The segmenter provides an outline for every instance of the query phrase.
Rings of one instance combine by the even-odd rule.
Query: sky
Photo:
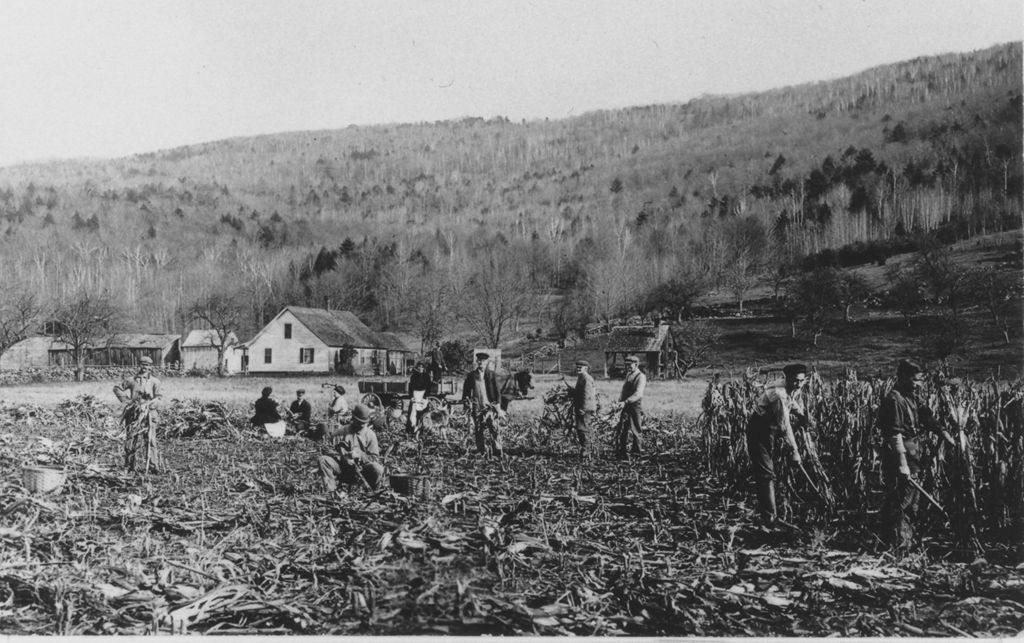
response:
[[[1019,0],[536,0],[528,1],[470,0],[0,0],[0,165],[53,158],[114,157],[239,136],[374,124],[501,116],[514,119],[562,118],[600,109],[686,101],[704,94],[740,93],[840,77],[871,67],[926,55],[970,51],[1023,38],[1024,4]]]

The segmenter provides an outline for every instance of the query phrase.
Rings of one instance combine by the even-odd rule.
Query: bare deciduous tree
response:
[[[187,313],[188,317],[191,321],[200,321],[207,325],[212,332],[209,339],[209,345],[217,351],[217,376],[224,376],[225,354],[232,344],[232,334],[238,331],[246,313],[246,306],[239,294],[229,291],[214,291],[204,296],[192,304]]]
[[[84,290],[55,308],[53,318],[58,330],[56,340],[67,345],[71,351],[75,364],[76,381],[83,381],[85,355],[88,350],[101,346],[117,328],[120,311],[109,292]]]
[[[27,337],[34,331],[41,321],[44,309],[39,296],[34,292],[28,289],[20,290],[13,288],[0,294],[0,353],[6,351],[9,347]]]

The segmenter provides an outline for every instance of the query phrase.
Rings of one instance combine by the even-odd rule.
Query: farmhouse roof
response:
[[[396,334],[389,332],[379,332],[378,334],[385,342],[385,348],[391,351],[414,352],[403,339]]]
[[[15,343],[7,348],[8,351],[16,349],[35,350],[45,350],[50,348],[54,342],[53,338],[49,336],[30,336]]]
[[[610,333],[589,338],[579,346],[576,350],[599,350],[608,353],[618,353],[622,352],[635,353],[658,352],[668,335],[669,327],[666,323],[658,326],[649,325],[643,326],[616,326],[611,329]]]
[[[182,348],[208,348],[220,344],[220,339],[216,330],[210,329],[190,330],[181,345]],[[237,343],[237,338],[233,332],[230,332],[228,336],[228,346]]]
[[[99,340],[92,345],[97,347],[150,349],[165,349],[181,339],[179,335],[171,334],[126,333],[118,333]],[[69,345],[64,342],[54,341],[50,350],[69,350]]]
[[[348,311],[319,309],[293,306],[289,306],[285,309],[291,311],[295,317],[323,342],[329,346],[342,346],[349,344],[355,347],[366,348],[387,348],[387,341],[367,326],[354,314]]]

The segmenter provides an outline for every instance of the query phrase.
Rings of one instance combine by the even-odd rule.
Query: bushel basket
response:
[[[65,479],[65,475],[62,469],[57,467],[37,465],[23,467],[22,477],[24,486],[32,493],[48,493],[56,490],[63,486]]]
[[[402,495],[423,500],[429,498],[432,493],[432,488],[431,479],[424,475],[411,474],[405,473],[398,473],[390,475],[390,484],[393,490]]]

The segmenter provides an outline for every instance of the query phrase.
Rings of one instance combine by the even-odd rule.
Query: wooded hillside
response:
[[[489,342],[500,343],[519,319],[544,314],[555,333],[564,334],[588,321],[646,310],[714,288],[734,291],[739,306],[752,283],[771,274],[780,280],[819,263],[830,264],[872,261],[930,231],[945,241],[1021,225],[1022,55],[1020,42],[976,52],[923,58],[872,69],[847,78],[737,96],[707,96],[685,103],[596,112],[565,120],[521,122],[476,119],[279,134],[206,143],[112,160],[73,160],[0,168],[0,240],[6,301],[35,292],[40,307],[55,309],[84,292],[114,298],[126,326],[153,332],[183,330],[196,306],[239,294],[239,335],[246,336],[286,304],[351,308],[379,328],[404,329],[429,340],[442,335],[456,315]]]

